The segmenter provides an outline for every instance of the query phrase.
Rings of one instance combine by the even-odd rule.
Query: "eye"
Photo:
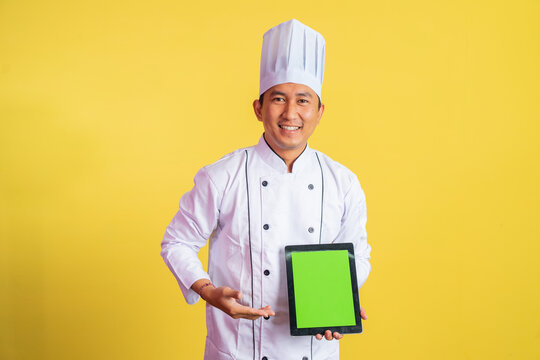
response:
[[[283,102],[286,100],[282,97],[276,97],[272,99],[274,101],[279,102]]]
[[[299,99],[298,102],[302,104],[306,104],[310,102],[306,99]]]

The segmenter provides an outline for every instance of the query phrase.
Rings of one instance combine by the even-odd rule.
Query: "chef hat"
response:
[[[325,41],[322,35],[295,19],[291,19],[276,26],[267,31],[263,36],[263,40],[260,70],[260,95],[270,88],[275,85],[290,82],[309,86],[320,98],[322,85],[324,69]]]

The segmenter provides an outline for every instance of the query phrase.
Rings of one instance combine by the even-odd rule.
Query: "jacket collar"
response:
[[[264,133],[260,138],[258,143],[255,147],[256,151],[263,160],[266,163],[275,170],[280,173],[288,173],[288,169],[286,164],[284,160],[270,147],[264,138]],[[310,148],[308,144],[306,144],[306,148],[304,150],[293,163],[292,173],[296,173],[301,172],[310,165],[310,161],[313,161],[313,155],[314,150]]]

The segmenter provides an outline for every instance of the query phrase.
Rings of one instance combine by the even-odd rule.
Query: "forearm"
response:
[[[161,254],[165,263],[175,278],[188,304],[195,304],[199,299],[199,295],[190,288],[193,283],[200,279],[209,279],[209,275],[204,271],[203,266],[197,255],[197,250],[187,244],[183,243],[177,238],[171,238],[168,231],[163,241]]]
[[[199,295],[190,288],[199,279],[210,279],[198,257],[198,252],[206,243],[217,225],[219,213],[220,192],[214,187],[204,168],[195,175],[195,187],[181,198],[178,210],[167,228],[161,244],[161,254],[166,264],[175,277],[187,302],[194,305],[199,299]]]
[[[367,242],[366,221],[367,223],[366,200],[365,195],[357,179],[355,179],[345,198],[345,212],[342,221],[342,227],[338,238],[340,242],[352,242],[354,245],[358,286],[360,288],[367,279],[371,269],[370,260],[371,247]]]

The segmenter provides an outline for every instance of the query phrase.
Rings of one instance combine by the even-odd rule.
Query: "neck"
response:
[[[276,146],[272,146],[266,139],[263,133],[263,137],[266,143],[274,153],[282,159],[287,166],[289,174],[292,172],[294,162],[303,152],[307,146],[307,143],[303,148],[297,149],[280,149]]]

